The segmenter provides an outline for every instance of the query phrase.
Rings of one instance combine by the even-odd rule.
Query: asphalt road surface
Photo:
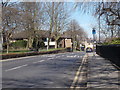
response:
[[[47,55],[43,55],[33,56],[25,57],[14,59],[6,60],[2,62],[2,87],[5,88],[65,88],[70,87],[73,81],[77,71],[81,63],[82,59],[85,54],[85,52],[71,52],[69,53],[51,54]]]

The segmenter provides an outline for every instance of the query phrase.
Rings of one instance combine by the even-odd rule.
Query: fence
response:
[[[102,57],[107,59],[111,61],[111,62],[115,64],[119,67],[120,67],[120,45],[97,45],[96,48],[96,53]]]

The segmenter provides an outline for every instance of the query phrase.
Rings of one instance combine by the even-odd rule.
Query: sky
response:
[[[88,35],[89,38],[92,38],[93,37],[92,33],[92,29],[95,28],[96,28],[96,32],[97,32],[96,34],[98,34],[98,33],[97,30],[98,31],[97,27],[98,29],[97,25],[98,27],[98,20],[94,15],[93,17],[92,13],[87,14],[89,13],[81,13],[81,11],[79,10],[75,10],[77,11],[72,12],[72,17],[71,15],[72,19],[78,20],[77,21],[79,24],[85,31]]]
[[[76,20],[77,22],[78,20],[79,25],[83,28],[88,35],[89,38],[92,38],[93,37],[92,32],[92,28],[95,27],[96,29],[96,31],[98,31],[96,26],[98,25],[97,22],[97,18],[95,18],[92,14],[92,13],[87,14],[89,13],[81,13],[80,9],[76,9],[77,10],[73,10],[71,13],[71,18]],[[69,4],[71,3],[68,4],[72,6],[69,7],[73,7],[73,3]],[[20,0],[11,0],[13,2],[18,1]],[[72,0],[71,0],[72,2],[74,1]],[[69,0],[69,2],[70,2],[70,1]],[[91,7],[90,6],[90,8],[91,8]],[[98,33],[97,32],[97,34],[98,34]]]

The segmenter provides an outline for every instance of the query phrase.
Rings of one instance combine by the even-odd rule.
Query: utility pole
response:
[[[100,1],[99,3],[99,44],[100,42]]]

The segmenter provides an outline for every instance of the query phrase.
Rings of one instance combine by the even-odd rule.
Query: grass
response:
[[[73,48],[73,52],[76,52],[78,50],[74,49]]]
[[[46,50],[48,49],[44,49],[40,50],[40,52],[43,51],[51,51],[64,49],[65,48],[56,48],[58,49],[53,48],[51,49]]]
[[[9,53],[17,53],[15,54],[22,53],[31,52],[33,51],[27,50],[10,50]],[[54,49],[55,48],[51,49],[48,49],[50,50],[44,49],[40,50],[40,52],[45,51],[51,51],[64,49],[65,48],[60,48]],[[7,54],[5,50],[4,52],[0,52],[0,54]]]
[[[31,52],[30,50],[14,50],[12,51],[12,50],[8,52],[10,53],[20,53]],[[0,53],[1,54],[7,54],[6,51],[2,51],[4,52]]]

